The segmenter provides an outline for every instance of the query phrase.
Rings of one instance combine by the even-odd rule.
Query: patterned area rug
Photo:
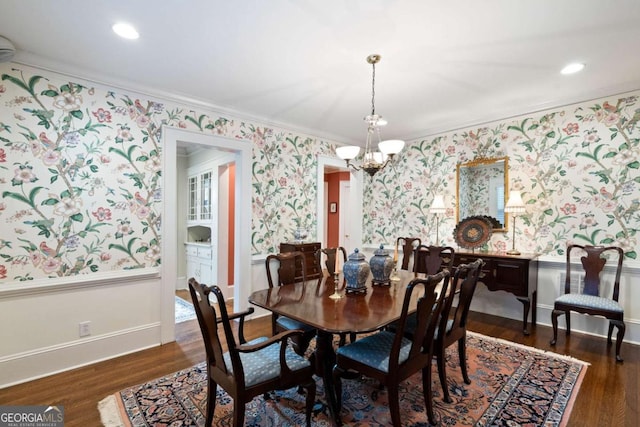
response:
[[[193,305],[189,302],[181,298],[176,296],[175,299],[175,323],[179,323],[190,320],[196,319],[196,314]]]
[[[435,362],[433,366],[433,390],[436,415],[442,426],[507,426],[526,425],[564,426],[568,421],[572,406],[587,367],[586,363],[564,356],[469,332],[467,344],[469,371],[472,384],[468,386],[463,382],[459,366],[456,346],[449,347],[447,355],[448,386],[454,403],[443,403]],[[206,391],[206,373],[204,363],[144,384],[128,388],[106,398],[98,404],[104,426],[145,426],[150,425],[203,426]],[[343,408],[341,414],[344,425],[355,426],[391,426],[386,390],[379,390],[377,382],[367,379],[343,380]],[[271,399],[256,398],[246,407],[245,426],[304,426],[304,396],[293,389],[275,393]],[[400,390],[401,418],[405,426],[428,426],[422,395],[421,376],[417,374],[402,383]],[[230,426],[232,421],[233,400],[219,387],[214,422],[214,426]],[[330,426],[327,414],[321,412],[313,415],[313,424],[317,426]],[[322,381],[318,380],[317,400],[325,401]]]

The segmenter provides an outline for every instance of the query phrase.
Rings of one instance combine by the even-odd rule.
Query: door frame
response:
[[[353,238],[351,240],[355,248],[360,248],[362,245],[362,203],[363,175],[362,171],[356,171],[349,168],[351,188],[350,192],[352,216],[346,222],[346,229]],[[325,218],[324,213],[326,211],[325,202],[324,175],[325,166],[330,166],[344,168],[345,164],[344,160],[326,155],[317,155],[317,230],[316,234],[317,238],[321,243],[321,247],[326,247],[326,242],[324,239]],[[353,250],[350,248],[346,248],[348,251]]]
[[[179,141],[202,145],[207,147],[229,152],[234,155],[236,164],[235,199],[235,218],[236,228],[235,232],[234,271],[234,311],[244,310],[248,304],[248,297],[251,291],[251,183],[252,143],[248,141],[190,131],[165,125],[162,129],[163,148],[162,191],[162,238],[161,249],[162,253],[161,272],[161,317],[161,343],[175,341],[175,292],[177,276],[177,257],[169,255],[178,250],[177,233],[177,147]]]

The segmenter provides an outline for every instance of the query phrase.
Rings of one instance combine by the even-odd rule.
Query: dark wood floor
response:
[[[97,405],[98,401],[119,390],[186,368],[204,360],[204,351],[197,322],[193,320],[176,325],[177,341],[165,345],[23,384],[0,390],[0,405],[63,405],[65,410],[65,426],[101,426]],[[522,335],[520,322],[479,313],[471,313],[470,329],[483,334],[569,355],[590,363],[569,422],[569,426],[622,426],[635,427],[640,425],[638,410],[640,406],[639,384],[640,348],[629,344],[623,344],[622,353],[625,360],[623,364],[616,364],[614,354],[614,347],[608,348],[604,339],[574,333],[566,340],[563,332],[555,349],[549,346],[551,328],[539,326],[527,337]],[[247,322],[247,339],[270,334],[270,323],[268,317]],[[189,300],[186,291],[181,297]]]

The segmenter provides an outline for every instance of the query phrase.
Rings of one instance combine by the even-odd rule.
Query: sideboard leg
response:
[[[527,297],[516,297],[523,305],[523,331],[524,335],[529,335],[528,324],[528,316],[530,308],[530,299]],[[535,314],[531,315],[535,317]]]

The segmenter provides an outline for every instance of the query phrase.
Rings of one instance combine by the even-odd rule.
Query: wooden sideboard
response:
[[[288,252],[299,251],[303,253],[305,259],[306,275],[307,280],[321,278],[321,272],[318,267],[315,255],[316,251],[320,249],[321,245],[319,242],[310,242],[308,243],[280,243],[280,252]],[[302,277],[302,265],[296,265],[296,277]]]
[[[523,331],[525,335],[529,335],[528,324],[528,314],[531,309],[532,326],[536,325],[537,273],[537,260],[535,255],[525,254],[514,256],[503,253],[463,252],[455,252],[454,257],[454,266],[469,263],[481,258],[485,263],[482,269],[479,281],[483,283],[490,291],[505,291],[514,295],[523,305]]]

